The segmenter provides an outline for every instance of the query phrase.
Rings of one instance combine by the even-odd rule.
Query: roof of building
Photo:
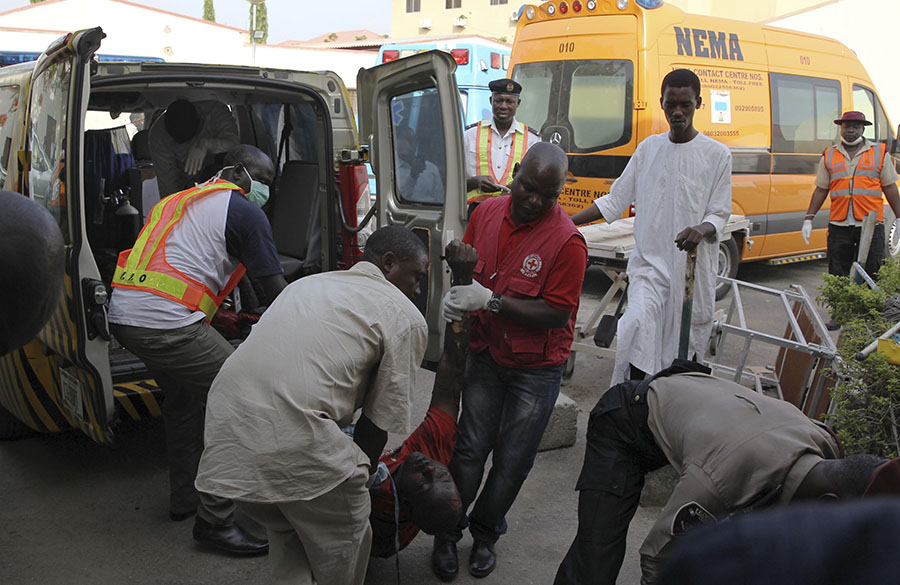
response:
[[[127,0],[104,0],[108,2],[112,2],[154,12],[170,15],[176,17],[198,22],[211,26],[215,26],[243,33],[249,34],[249,30],[222,24],[211,21],[149,6]],[[49,5],[71,1],[72,0],[45,0],[36,4],[32,4],[2,12],[0,12],[0,18],[6,15],[22,11],[37,9],[43,9]]]
[[[337,31],[325,33],[303,41],[286,41],[281,44],[318,44],[322,43],[333,44],[331,43],[340,44],[366,41],[369,40],[376,40],[384,38],[386,35],[367,29],[357,29],[355,30]]]
[[[285,41],[278,46],[298,46],[306,48],[358,49],[379,49],[382,45],[393,44],[405,44],[424,43],[440,41],[451,41],[480,40],[506,47],[511,47],[510,43],[505,43],[495,38],[471,34],[459,35],[415,36],[414,37],[394,38],[380,36],[373,38],[345,42],[333,41],[325,43],[313,40],[307,41]]]

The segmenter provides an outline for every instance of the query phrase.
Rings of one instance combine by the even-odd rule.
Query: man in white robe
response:
[[[628,305],[617,326],[617,351],[612,384],[653,374],[670,365],[678,350],[687,251],[697,247],[696,273],[688,357],[703,359],[711,330],[714,307],[718,239],[732,210],[731,185],[732,156],[726,146],[698,132],[693,126],[693,114],[701,105],[699,78],[690,70],[680,69],[671,72],[663,79],[661,103],[670,127],[669,132],[651,136],[640,143],[621,176],[614,183],[609,194],[594,201],[593,205],[572,217],[577,226],[602,218],[611,223],[620,218],[630,205],[635,205],[635,248],[628,261]]]

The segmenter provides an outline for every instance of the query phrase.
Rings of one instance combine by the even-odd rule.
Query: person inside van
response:
[[[231,112],[225,104],[214,100],[194,102],[178,98],[167,107],[165,114],[154,123],[150,130],[150,148],[158,179],[159,192],[163,197],[190,187],[209,178],[222,167],[224,154],[239,143],[238,129]]]
[[[827,238],[828,272],[833,275],[848,276],[852,265],[858,255],[863,220],[870,211],[877,211],[877,220],[864,270],[874,278],[883,261],[885,249],[885,237],[882,192],[895,214],[894,228],[900,231],[900,196],[897,185],[898,177],[893,161],[884,143],[872,143],[863,137],[864,128],[872,124],[861,111],[848,111],[833,122],[840,126],[841,139],[838,143],[827,148],[819,162],[814,191],[800,232],[807,246],[812,230],[812,221],[830,193],[831,201]],[[830,331],[840,327],[833,318],[825,325]]]
[[[635,208],[634,233],[635,247],[628,261],[628,305],[617,326],[617,349],[612,380],[613,384],[629,379],[641,379],[666,367],[676,356],[679,342],[687,251],[697,250],[695,283],[688,355],[703,359],[712,328],[718,255],[718,237],[728,220],[732,207],[731,179],[732,159],[729,149],[719,142],[700,133],[693,126],[694,113],[701,106],[700,79],[689,69],[677,69],[667,73],[662,82],[660,103],[670,127],[668,132],[651,136],[640,143],[620,177],[614,182],[608,195],[595,200],[594,204],[571,217],[577,226],[603,218],[613,223],[633,204]]]
[[[108,318],[111,332],[123,346],[142,360],[164,394],[163,412],[170,477],[170,519],[180,521],[197,514],[192,535],[200,545],[238,554],[265,553],[269,544],[250,535],[234,522],[234,504],[230,500],[196,491],[194,483],[203,446],[204,408],[211,383],[234,348],[208,323],[226,295],[232,290],[245,272],[256,279],[270,304],[286,285],[268,220],[258,204],[248,199],[252,193],[266,192],[276,173],[268,155],[252,145],[240,145],[231,149],[217,178],[195,188],[172,194],[156,204],[132,249],[121,252],[113,281]]]
[[[419,143],[416,133],[407,125],[395,126],[396,164],[396,171],[397,189],[402,199],[419,203],[427,203],[440,204],[444,202],[444,188],[439,171],[436,165],[425,158],[419,150]]]

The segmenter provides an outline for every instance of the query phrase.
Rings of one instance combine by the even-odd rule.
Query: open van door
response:
[[[413,230],[427,246],[430,259],[429,284],[415,301],[430,326],[425,361],[436,363],[441,355],[443,328],[440,315],[440,301],[450,282],[450,273],[442,261],[444,247],[453,238],[462,238],[466,218],[463,132],[458,91],[454,74],[457,64],[447,52],[429,51],[372,68],[360,70],[357,83],[361,142],[367,144],[377,184],[376,216],[378,225],[399,224]]]
[[[85,161],[83,125],[90,87],[91,59],[105,35],[99,27],[66,35],[54,42],[36,63],[30,90],[26,128],[26,148],[22,154],[24,193],[49,210],[59,224],[67,249],[64,293],[54,315],[35,340],[22,350],[20,367],[30,370],[26,376],[19,376],[19,382],[32,384],[22,395],[29,397],[14,414],[31,426],[43,430],[56,430],[70,426],[78,428],[98,442],[112,443],[110,424],[114,410],[108,354],[108,335],[105,316],[107,295],[87,241],[84,198],[82,178]]]

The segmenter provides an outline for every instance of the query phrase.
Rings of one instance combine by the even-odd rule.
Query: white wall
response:
[[[253,65],[253,52],[247,31],[203,21],[129,3],[106,0],[53,0],[0,16],[0,50],[42,50],[61,35],[58,31],[70,31],[101,26],[107,36],[102,42],[99,53],[158,57],[170,62],[187,62],[221,64]],[[355,88],[358,68],[372,66],[376,58],[373,52],[323,49],[303,49],[257,45],[255,62],[258,66],[299,70],[332,70],[341,76],[348,88]]]
[[[900,30],[900,0],[841,0],[832,4],[790,17],[773,21],[771,25],[835,38],[845,44],[856,53],[872,79],[895,129],[900,122],[900,81],[896,53],[892,46]]]

